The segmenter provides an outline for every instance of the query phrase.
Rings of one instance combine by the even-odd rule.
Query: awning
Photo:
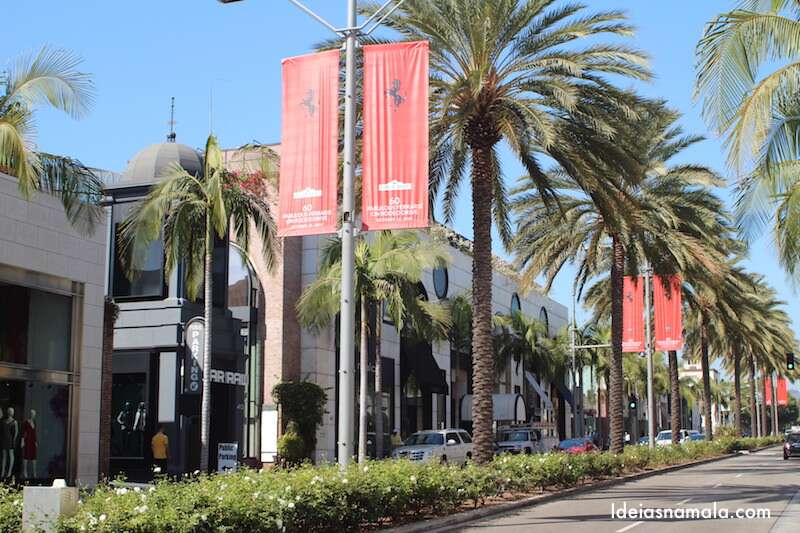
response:
[[[493,408],[493,420],[497,421],[512,422],[527,422],[527,413],[523,397],[519,394],[492,394]],[[472,401],[473,395],[468,394],[463,396],[461,403],[461,421],[472,421]]]
[[[527,380],[534,389],[539,396],[541,397],[545,404],[545,408],[549,410],[553,410],[553,405],[548,395],[536,379],[536,376],[531,373],[530,371],[526,371],[525,374]]]
[[[444,370],[440,369],[433,356],[431,346],[426,343],[409,343],[404,352],[404,356],[401,360],[401,383],[405,384],[412,374],[421,390],[426,393],[447,394],[449,389],[446,379],[446,374]]]
[[[574,405],[571,391],[560,380],[556,380],[555,383],[559,396],[566,401],[572,406]]]

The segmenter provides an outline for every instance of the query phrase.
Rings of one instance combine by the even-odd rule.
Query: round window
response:
[[[517,313],[522,311],[520,299],[518,293],[513,293],[511,299],[510,310],[511,314]]]
[[[448,293],[449,277],[447,268],[443,266],[441,267],[436,267],[433,271],[433,281],[436,297],[441,300],[446,298]]]

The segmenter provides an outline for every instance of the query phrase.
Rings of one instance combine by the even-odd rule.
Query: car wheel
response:
[[[524,450],[524,454],[526,455],[530,455],[532,452],[531,448],[525,448]]]
[[[784,460],[788,460],[789,458],[789,457],[785,452],[783,455]]]
[[[448,463],[447,456],[445,455],[443,455],[440,460],[440,463],[443,465],[447,465]]]

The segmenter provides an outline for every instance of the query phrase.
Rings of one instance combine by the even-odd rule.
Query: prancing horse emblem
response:
[[[302,100],[301,105],[305,106],[310,117],[314,117],[316,110],[316,106],[314,100],[314,89],[309,89],[305,99]]]
[[[401,83],[399,79],[394,79],[392,82],[392,86],[390,90],[385,91],[385,95],[392,97],[393,101],[393,106],[395,110],[401,105],[405,102],[405,97],[400,94],[400,87]]]

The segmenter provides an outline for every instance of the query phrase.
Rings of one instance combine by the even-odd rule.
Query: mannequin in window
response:
[[[135,432],[135,438],[134,442],[136,442],[138,455],[144,455],[144,433],[146,425],[146,418],[147,414],[146,407],[144,402],[140,402],[134,417],[133,431]]]
[[[120,444],[121,450],[121,454],[124,456],[131,455],[130,446],[130,439],[133,423],[133,414],[131,403],[126,401],[117,416],[116,421],[119,426],[121,440]]]
[[[37,460],[38,446],[36,422],[35,421],[37,415],[36,410],[31,409],[29,413],[29,417],[23,422],[21,434],[21,443],[23,474],[23,478],[37,478]]]
[[[14,407],[8,407],[6,411],[5,416],[0,422],[0,468],[3,478],[9,478],[14,474],[15,451],[16,444],[19,433],[19,427],[14,415]]]

